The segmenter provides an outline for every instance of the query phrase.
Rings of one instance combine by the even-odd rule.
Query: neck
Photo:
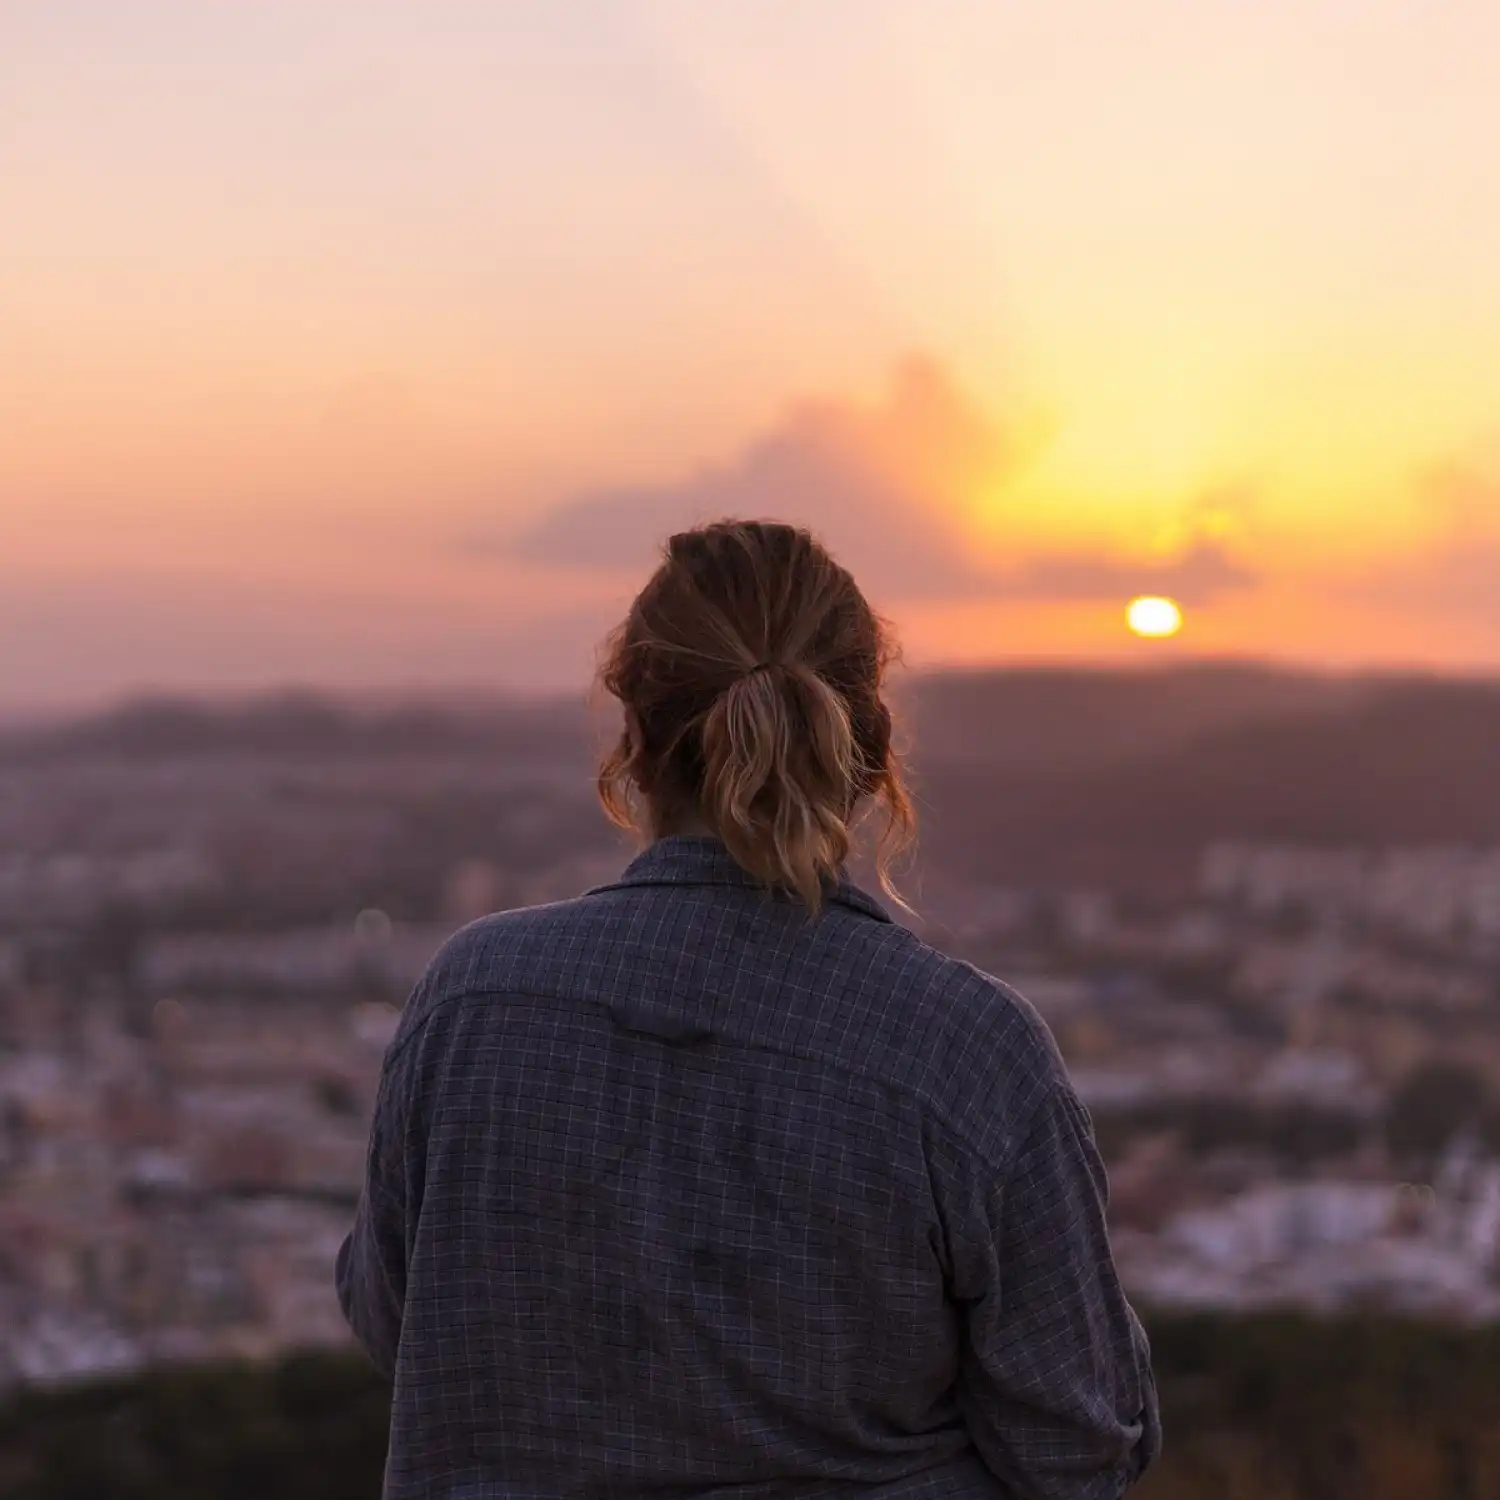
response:
[[[656,821],[658,836],[707,837],[715,837],[715,831],[695,812],[690,812],[673,818]]]

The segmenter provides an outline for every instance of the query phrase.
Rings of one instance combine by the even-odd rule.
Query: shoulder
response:
[[[607,1002],[648,985],[658,1006],[707,1007],[724,1037],[757,1048],[794,1053],[854,1073],[906,1093],[981,1156],[994,1161],[1008,1154],[1024,1124],[1065,1075],[1054,1041],[1042,1018],[1022,995],[998,978],[934,948],[906,927],[833,906],[810,929],[787,910],[715,891],[651,890],[593,892],[572,900],[492,914],[456,931],[435,955],[408,1002],[392,1045],[393,1052],[474,997],[497,994],[557,995]]]
[[[445,1004],[471,996],[500,991],[518,992],[546,986],[561,968],[577,962],[590,927],[596,927],[602,915],[592,897],[581,898],[493,913],[470,922],[451,934],[432,957],[406,1003],[392,1046],[393,1051],[421,1030]]]
[[[886,947],[890,968],[889,1003],[898,1008],[905,1051],[913,1062],[913,1077],[927,1105],[953,1133],[982,1156],[996,1162],[1010,1155],[1018,1138],[1045,1099],[1068,1088],[1066,1069],[1052,1033],[1035,1007],[1014,987],[968,962],[943,953],[903,929],[894,929]]]

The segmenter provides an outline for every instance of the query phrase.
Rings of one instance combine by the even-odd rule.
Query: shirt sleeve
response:
[[[393,1376],[401,1332],[405,1297],[409,1192],[405,1167],[407,1148],[405,1123],[407,1113],[405,1056],[391,1052],[383,1064],[366,1158],[366,1167],[353,1227],[338,1250],[335,1279],[340,1306],[355,1335],[377,1368],[387,1376]]]
[[[1038,1107],[1009,1169],[992,1185],[976,1177],[959,1243],[953,1247],[953,1291],[961,1309],[965,1336],[957,1399],[977,1447],[989,1468],[1022,1500],[1118,1500],[1142,1474],[1160,1450],[1159,1412],[1147,1338],[1117,1279],[1106,1228],[1107,1180],[1086,1110],[1065,1080],[1057,1081]]]

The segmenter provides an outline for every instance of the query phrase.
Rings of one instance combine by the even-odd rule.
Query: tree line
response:
[[[1148,1315],[1163,1400],[1167,1452],[1136,1493],[1143,1500],[1485,1500],[1500,1495],[1500,1329],[1459,1329],[1363,1313],[1328,1320],[1290,1313],[1255,1317]],[[353,1353],[294,1356],[274,1366],[168,1370],[57,1393],[22,1393],[0,1408],[0,1494],[11,1500],[337,1500],[375,1500],[380,1491],[388,1410],[388,1389]]]

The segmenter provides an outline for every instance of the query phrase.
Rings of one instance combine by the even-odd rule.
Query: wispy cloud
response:
[[[1190,605],[1204,605],[1220,594],[1256,584],[1258,575],[1235,559],[1218,543],[1202,542],[1176,557],[1160,561],[1124,560],[1081,552],[1035,557],[1016,569],[993,579],[988,592],[997,597],[1014,599],[1098,601],[1117,600],[1130,594],[1155,593],[1168,595]]]
[[[830,401],[802,406],[730,461],[665,486],[592,490],[564,501],[521,534],[470,536],[464,547],[550,567],[638,574],[649,566],[661,539],[678,529],[726,516],[786,519],[809,526],[827,541],[877,598],[918,602],[939,599],[1105,600],[1150,590],[1169,592],[1193,604],[1254,583],[1256,577],[1219,542],[1190,527],[1176,551],[1161,559],[1131,560],[1102,549],[1035,554],[1009,562],[979,548],[961,527],[977,496],[1001,494],[1021,462],[1020,446],[1009,431],[977,406],[938,363],[915,358],[900,366],[883,400],[868,407]]]
[[[883,400],[869,407],[827,401],[801,406],[731,461],[659,487],[629,487],[588,492],[568,499],[519,536],[492,538],[488,547],[531,562],[558,567],[637,571],[648,564],[661,540],[676,530],[725,516],[784,519],[807,525],[825,539],[876,592],[905,597],[928,597],[982,589],[983,577],[953,520],[961,494],[1002,478],[1010,463],[1011,443],[935,363],[914,359],[902,365]]]

